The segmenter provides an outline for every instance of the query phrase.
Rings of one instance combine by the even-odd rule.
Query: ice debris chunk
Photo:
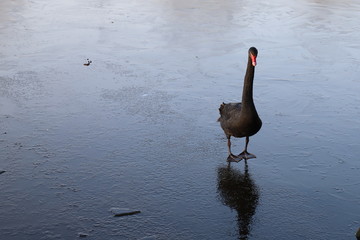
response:
[[[142,212],[138,210],[134,210],[126,208],[122,208],[112,207],[114,208],[110,208],[110,210],[116,218],[117,217],[131,215],[137,214]]]

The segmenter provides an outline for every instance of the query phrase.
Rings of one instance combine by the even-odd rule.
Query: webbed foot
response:
[[[244,151],[237,156],[238,158],[248,160],[246,159],[256,158],[256,157],[255,155],[250,153],[246,151]]]
[[[233,154],[229,154],[228,159],[227,157],[227,162],[239,162],[243,159],[241,158],[240,158],[237,156]]]

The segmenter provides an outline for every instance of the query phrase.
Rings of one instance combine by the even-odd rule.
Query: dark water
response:
[[[242,1],[234,0],[193,1],[157,0],[145,1],[85,0],[71,1],[20,0],[0,2],[0,172],[0,220],[1,239],[77,239],[80,233],[88,234],[87,239],[244,239],[355,239],[354,235],[360,224],[360,141],[360,56],[360,4],[356,1],[315,0],[287,1]],[[227,154],[226,141],[217,121],[219,103],[240,100],[247,50],[251,46],[257,46],[259,53],[254,90],[255,104],[264,124],[261,131],[250,139],[249,151],[256,154],[257,158],[228,167],[225,161]],[[109,210],[115,207],[141,210],[141,214],[115,218]],[[243,151],[244,139],[233,140],[233,152]],[[88,59],[93,62],[89,66],[84,66]]]

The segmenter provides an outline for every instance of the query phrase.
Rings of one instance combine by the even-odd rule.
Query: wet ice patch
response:
[[[0,77],[0,96],[5,97],[13,101],[18,102],[22,100],[26,101],[45,95],[44,87],[43,83],[39,79],[39,77],[37,73],[33,71],[22,71],[18,72],[12,76],[4,76]]]
[[[17,107],[15,103],[10,99],[9,98],[0,96],[0,114],[3,115],[10,115],[14,113],[16,111]]]
[[[171,108],[170,101],[174,98],[166,92],[156,90],[154,91],[148,89],[144,87],[125,87],[116,90],[110,89],[103,90],[103,93],[101,94],[102,98],[112,103],[120,104],[119,108],[125,110],[128,114],[133,115],[140,115],[145,117],[147,121],[152,121],[156,122],[161,121],[170,121],[171,117],[176,112]]]

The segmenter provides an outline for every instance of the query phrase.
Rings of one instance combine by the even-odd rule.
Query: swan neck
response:
[[[253,100],[253,82],[254,78],[255,68],[252,64],[252,61],[249,55],[248,62],[246,72],[244,79],[244,83],[242,99],[242,106],[250,105],[254,105]]]

